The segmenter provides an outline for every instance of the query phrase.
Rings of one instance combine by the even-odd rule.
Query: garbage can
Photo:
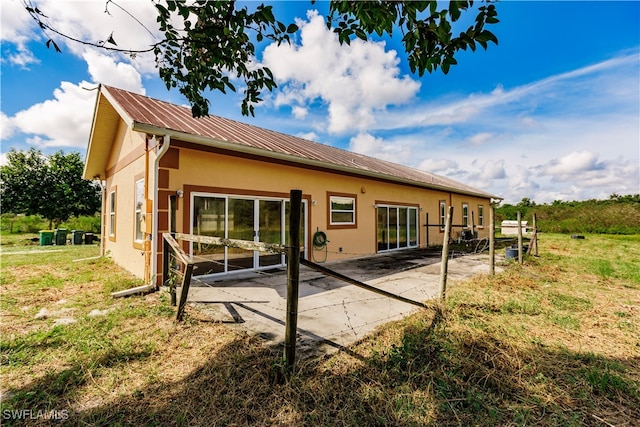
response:
[[[53,245],[54,230],[42,230],[39,232],[40,238],[40,246]]]
[[[83,242],[83,236],[84,232],[80,230],[72,230],[71,234],[72,236],[71,240],[73,245],[81,245]]]
[[[56,229],[54,232],[54,241],[56,245],[66,245],[67,233],[67,229]]]
[[[518,259],[519,256],[518,251],[518,247],[516,246],[511,246],[513,247],[508,247],[504,250],[506,250],[506,254],[505,255],[507,260],[512,259]],[[528,245],[523,245],[522,248],[522,254],[524,255],[527,253],[528,249]]]
[[[94,239],[94,234],[90,232],[86,232],[84,236],[84,243],[87,244],[92,244]]]
[[[506,255],[505,253],[507,261],[508,260],[513,259],[517,259],[518,257],[518,248],[516,247],[507,247],[506,249],[505,247]]]

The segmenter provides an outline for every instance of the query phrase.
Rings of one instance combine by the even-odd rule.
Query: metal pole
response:
[[[446,287],[448,267],[449,236],[450,235],[453,212],[453,206],[450,206],[445,226],[445,231],[443,241],[440,282],[440,298],[443,302],[446,297]]]
[[[523,255],[522,251],[523,243],[522,222],[521,212],[519,210],[517,213],[518,239],[518,262],[519,264],[523,264]]]
[[[490,203],[489,218],[489,243],[490,265],[490,274],[495,276],[495,226],[494,211],[494,207],[493,203]]]
[[[290,373],[294,370],[295,358],[299,290],[300,250],[300,233],[302,194],[302,190],[290,190],[290,197],[289,236],[289,243],[287,269],[287,296],[286,313],[285,336],[285,360],[287,369]]]

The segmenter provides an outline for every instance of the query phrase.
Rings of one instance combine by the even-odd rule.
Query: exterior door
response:
[[[192,234],[277,244],[283,244],[287,240],[289,202],[285,199],[252,198],[247,196],[213,195],[202,193],[197,193],[192,196]],[[266,269],[285,265],[285,255],[193,243],[191,252],[199,266],[193,274],[200,275],[228,273],[237,271]],[[302,243],[304,247],[306,215],[306,204],[303,204]]]
[[[378,252],[382,252],[386,251],[418,246],[418,209],[413,207],[377,205],[377,246]]]
[[[283,201],[264,200],[260,200],[258,206],[258,211],[257,215],[258,221],[258,232],[255,240],[266,243],[283,244],[283,224],[284,216]],[[266,252],[258,252],[258,267],[264,267],[282,265],[284,261],[281,254],[274,254]]]

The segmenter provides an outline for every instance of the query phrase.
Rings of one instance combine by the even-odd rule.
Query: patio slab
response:
[[[301,266],[300,273],[298,318],[297,355],[303,357],[345,347],[364,337],[378,326],[390,321],[400,319],[422,308],[377,294]],[[268,345],[280,346],[284,344],[287,281],[285,269],[265,273],[246,273],[235,277],[216,280],[194,277],[189,292],[188,304],[203,312],[214,321],[219,321],[261,336]],[[440,258],[421,250],[414,250],[357,259],[325,263],[324,266],[372,286],[421,302],[427,302],[438,297],[440,266]],[[448,286],[457,280],[462,280],[477,274],[487,274],[489,270],[489,255],[474,254],[457,257],[449,261]]]

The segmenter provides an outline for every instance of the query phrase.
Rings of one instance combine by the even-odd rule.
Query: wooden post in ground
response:
[[[537,214],[533,212],[533,236],[531,244],[534,246],[534,251],[533,253],[536,258],[539,254],[538,253],[538,245],[537,224]]]
[[[285,336],[285,361],[288,372],[292,372],[294,368],[295,360],[296,341],[298,308],[299,286],[300,252],[300,227],[301,217],[302,195],[301,190],[291,190],[290,197],[289,236],[289,242],[287,266],[287,296],[286,313]]]
[[[170,279],[170,255],[171,247],[168,241],[163,237],[163,246],[162,279],[162,285],[168,285],[170,294],[171,306],[176,306],[176,297],[175,284]]]
[[[429,216],[428,211],[425,215],[425,219],[426,235],[426,247],[430,246],[429,245]]]
[[[490,266],[490,275],[495,275],[495,230],[494,207],[493,203],[490,203],[489,216],[489,244]]]
[[[186,265],[181,291],[179,304],[178,306],[176,319],[179,321],[182,321],[186,304],[194,265],[190,263]]]
[[[444,301],[446,297],[446,286],[448,269],[449,249],[449,242],[451,227],[453,212],[453,206],[450,206],[449,209],[448,214],[445,225],[445,229],[443,241],[442,256],[441,266],[440,285],[440,291],[439,293],[441,301]]]
[[[522,212],[518,211],[517,214],[518,237],[518,262],[519,264],[523,264],[523,253],[522,249],[523,245],[522,221],[521,213]]]

